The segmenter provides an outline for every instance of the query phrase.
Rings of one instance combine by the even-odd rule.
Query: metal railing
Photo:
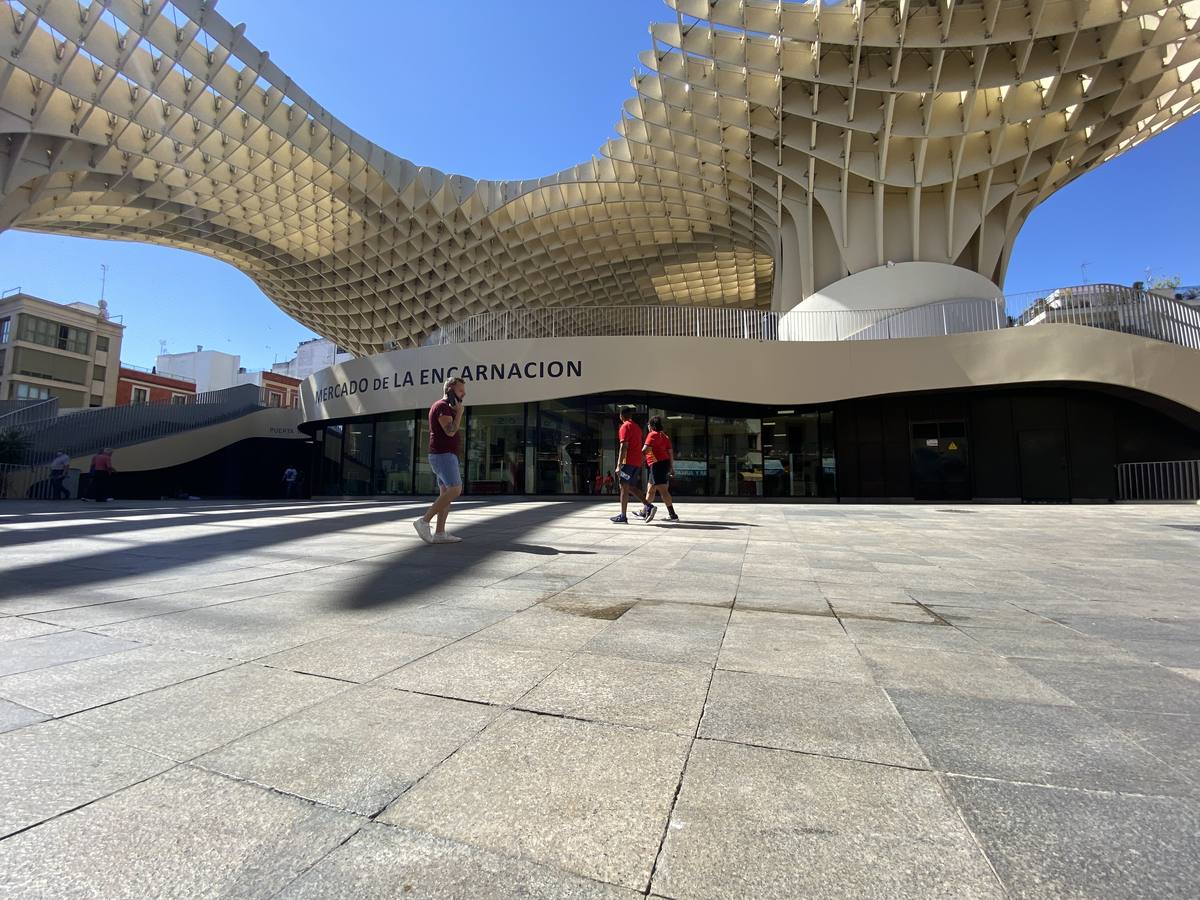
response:
[[[793,310],[780,316],[779,340],[800,341],[879,340],[923,337],[996,330],[1006,326],[1002,302],[995,299],[965,299],[936,302],[909,308],[887,308],[864,310]]]
[[[30,443],[23,464],[38,465],[48,462],[59,448],[72,457],[96,452],[104,447],[118,448],[233,419],[266,406],[263,390],[253,383],[188,397],[185,401],[158,401],[139,405],[97,408],[65,413],[53,419],[31,422],[19,429]]]
[[[55,499],[51,478],[51,467],[47,465],[30,466],[24,465],[0,464],[0,499]]]
[[[1180,460],[1161,462],[1127,463],[1117,465],[1118,500],[1200,500],[1200,460]]]
[[[46,400],[34,401],[12,401],[0,406],[0,431],[16,428],[21,430],[30,423],[52,419],[58,415],[59,398],[51,398]]]
[[[437,330],[425,342],[427,346],[481,341],[579,337],[645,336],[656,337],[695,337],[766,341],[785,340],[862,340],[930,336],[1004,328],[1002,305],[994,299],[940,301],[916,308],[883,308],[864,310],[794,310],[784,314],[764,310],[733,307],[643,306],[574,307],[504,310],[477,314]]]
[[[190,376],[183,375],[161,371],[154,367],[149,368],[122,362],[120,368],[151,375],[156,375],[160,377],[181,381],[196,383],[196,379]]]
[[[776,340],[778,335],[779,314],[763,310],[733,307],[709,307],[674,305],[646,306],[559,307],[501,310],[477,314],[436,330],[423,342],[429,346],[481,341],[581,337],[648,336],[661,337],[689,336],[752,340]]]
[[[1012,324],[1019,326],[1046,324],[1069,324],[1093,327],[1155,339],[1194,349],[1200,349],[1200,308],[1177,300],[1142,290],[1113,284],[1098,284],[1056,289],[1038,297],[1012,316]]]
[[[568,307],[498,310],[478,314],[434,330],[423,343],[428,346],[487,341],[582,337],[695,337],[766,341],[815,341],[880,340],[938,336],[1044,324],[1074,324],[1144,336],[1200,350],[1200,308],[1141,290],[1117,285],[1089,285],[1005,297],[936,301],[921,306],[904,308],[884,307],[862,310],[792,310],[783,314],[761,309],[675,305]]]

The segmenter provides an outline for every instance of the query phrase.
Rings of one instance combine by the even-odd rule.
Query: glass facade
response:
[[[407,495],[413,493],[413,467],[416,421],[411,413],[387,415],[376,422],[376,458],[374,466],[375,478],[374,493],[378,495]]]
[[[611,472],[615,469],[620,406],[630,405],[644,430],[649,416],[661,415],[675,454],[675,474],[670,488],[676,496],[832,498],[837,496],[834,421],[832,409],[775,409],[629,391],[622,395],[582,397],[527,403],[467,407],[461,457],[465,494],[517,494],[590,495],[615,493]],[[366,418],[329,422],[315,432],[313,467],[314,494],[329,496],[435,495],[438,488],[427,461],[428,433],[427,410],[413,410]]]
[[[836,492],[832,421],[832,413],[828,411],[778,410],[762,422],[764,492],[768,497],[815,497],[828,496]]]

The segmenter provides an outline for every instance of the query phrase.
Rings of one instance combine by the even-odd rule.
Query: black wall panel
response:
[[[1015,430],[1013,424],[1012,398],[1006,395],[980,394],[971,397],[969,422],[975,497],[989,499],[1016,499],[1021,495]]]

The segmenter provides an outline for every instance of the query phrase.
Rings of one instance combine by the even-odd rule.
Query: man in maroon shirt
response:
[[[641,501],[640,488],[642,461],[643,434],[641,428],[633,419],[635,408],[630,406],[621,407],[619,415],[621,420],[618,435],[617,467],[614,473],[620,486],[621,511],[619,515],[611,517],[610,521],[620,524],[627,523],[627,509],[630,498]]]
[[[413,523],[415,530],[424,542],[434,544],[461,542],[461,538],[444,532],[450,504],[462,493],[462,482],[458,456],[462,423],[465,407],[465,383],[460,377],[445,381],[444,397],[431,405],[428,416],[430,439],[428,461],[439,485],[440,495],[421,519]],[[431,530],[431,525],[436,518],[436,530]]]

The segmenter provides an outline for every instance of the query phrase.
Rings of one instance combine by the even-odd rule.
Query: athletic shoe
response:
[[[653,505],[650,505],[646,507],[644,515],[645,522],[648,523],[655,518],[657,507]]]
[[[645,519],[646,513],[642,510],[634,510],[633,515],[641,519]]]
[[[679,515],[674,514],[669,514],[667,520],[672,522],[676,522],[680,521]]]
[[[434,542],[429,522],[425,521],[422,517],[413,522],[413,526],[416,532],[424,543],[431,544]]]
[[[619,524],[627,524],[628,520],[625,514],[619,514],[610,518],[611,522]]]
[[[462,542],[462,538],[448,533],[442,532],[434,535],[432,541],[435,544],[446,544]]]

